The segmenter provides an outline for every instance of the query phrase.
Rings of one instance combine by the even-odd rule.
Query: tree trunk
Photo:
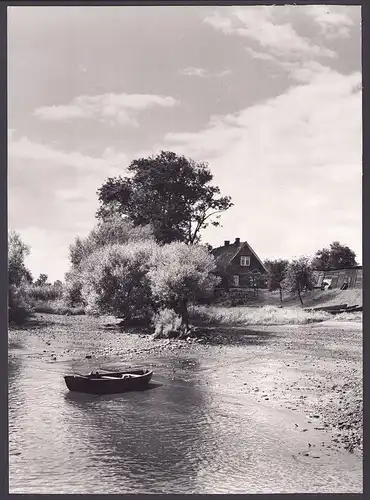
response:
[[[182,321],[182,328],[185,334],[186,333],[187,333],[189,329],[189,314],[187,306],[187,302],[189,302],[185,299],[182,299],[180,303],[180,310]]]
[[[280,299],[281,304],[282,302],[282,289],[280,285],[279,289]]]
[[[303,306],[303,302],[301,297],[301,293],[299,289],[298,290],[298,295],[301,303]]]

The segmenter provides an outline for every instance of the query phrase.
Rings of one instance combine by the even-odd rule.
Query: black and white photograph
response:
[[[362,86],[362,13],[360,5],[266,5],[168,4],[72,5],[30,4],[7,6],[7,19],[8,337],[8,386],[9,494],[248,494],[363,493],[363,435]]]

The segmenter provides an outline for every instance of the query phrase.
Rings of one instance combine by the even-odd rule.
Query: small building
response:
[[[240,238],[236,238],[234,242],[225,241],[224,245],[213,249],[212,252],[215,258],[217,266],[215,274],[221,277],[221,282],[219,287],[224,289],[235,288],[242,288],[246,289],[255,288],[268,288],[269,272],[261,260],[250,246],[248,242],[241,242]]]
[[[314,271],[315,288],[321,288],[328,287],[332,289],[355,288],[362,288],[363,284],[363,273],[362,266],[353,266],[355,267],[340,269],[330,270]]]

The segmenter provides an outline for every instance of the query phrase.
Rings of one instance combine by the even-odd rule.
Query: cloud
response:
[[[229,69],[214,73],[206,71],[204,68],[190,67],[189,67],[182,70],[181,69],[180,74],[186,76],[193,76],[202,78],[211,77],[222,77],[227,76],[231,74],[231,70],[229,70]]]
[[[275,57],[265,52],[260,52],[253,49],[249,47],[245,47],[246,52],[254,59],[259,59],[265,61],[276,61]]]
[[[232,196],[235,206],[222,217],[223,226],[229,230],[224,238],[238,236],[249,239],[256,249],[266,249],[263,258],[273,255],[290,258],[294,248],[294,254],[308,254],[335,239],[346,241],[357,253],[361,254],[361,204],[362,162],[361,124],[362,120],[361,97],[361,73],[344,75],[318,65],[314,65],[309,61],[306,67],[300,66],[299,85],[293,86],[280,96],[266,100],[233,114],[213,118],[205,129],[195,132],[167,134],[162,144],[158,145],[157,149],[169,149],[192,157],[196,160],[209,161],[216,182],[224,193]],[[219,244],[220,233],[211,228],[204,235],[213,244]]]
[[[350,28],[354,23],[350,16],[353,7],[343,6],[319,5],[309,5],[304,7],[306,14],[312,18],[320,27],[323,34],[329,38],[344,37],[348,37]]]
[[[8,168],[9,188],[9,227],[24,233],[25,241],[34,247],[30,260],[33,270],[38,269],[43,272],[50,272],[54,278],[61,278],[60,269],[66,270],[68,266],[67,258],[68,246],[77,234],[85,235],[93,225],[98,203],[97,190],[108,177],[123,174],[130,160],[124,152],[118,152],[111,148],[106,149],[100,156],[88,156],[74,151],[70,152],[58,150],[46,144],[38,143],[24,137],[9,142]],[[53,256],[48,262],[47,255]]]
[[[121,165],[127,163],[128,159],[124,153],[118,153],[111,149],[105,150],[100,158],[84,155],[78,152],[67,152],[56,149],[49,145],[31,141],[26,137],[15,140],[10,139],[8,147],[8,155],[10,159],[27,160],[46,162],[52,167],[53,165],[61,167],[71,167],[86,173],[90,171],[95,171],[100,172],[104,170],[108,172],[114,170],[117,165]]]
[[[180,103],[172,97],[147,94],[118,94],[108,93],[94,96],[79,96],[75,98],[67,105],[58,105],[41,107],[35,110],[34,115],[44,120],[51,121],[67,121],[77,119],[95,119],[112,124],[118,123],[121,125],[137,125],[136,117],[139,112],[155,107],[172,108]]]
[[[256,7],[233,7],[226,9],[219,9],[212,14],[204,19],[204,22],[223,32],[225,35],[233,35],[244,37],[257,43],[271,54],[278,57],[297,58],[308,56],[319,56],[332,58],[338,56],[335,52],[327,48],[313,44],[310,40],[298,34],[290,22],[283,22],[280,14],[284,11],[284,7],[268,6],[260,6]]]

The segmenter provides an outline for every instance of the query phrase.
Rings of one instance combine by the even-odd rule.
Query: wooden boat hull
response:
[[[97,377],[95,374],[89,375],[68,375],[64,376],[65,383],[70,391],[94,394],[111,394],[142,390],[146,388],[152,377],[153,372],[149,370],[135,370],[127,372],[117,372],[106,374],[101,374]]]

